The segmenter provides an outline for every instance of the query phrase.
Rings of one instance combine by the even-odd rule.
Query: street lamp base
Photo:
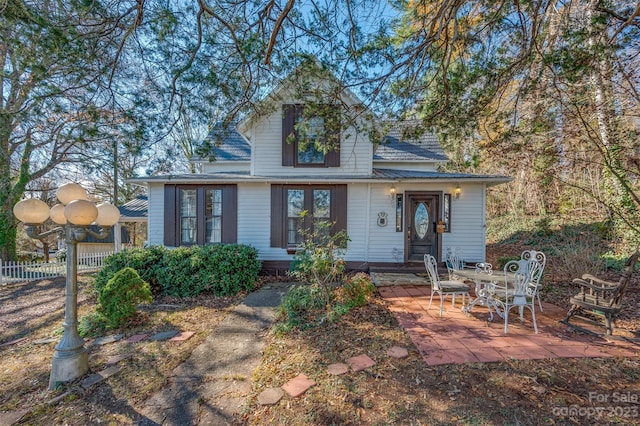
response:
[[[72,381],[86,374],[89,368],[88,363],[88,352],[83,348],[78,351],[74,351],[73,353],[62,353],[58,351],[55,352],[52,361],[52,366],[49,383],[49,390],[55,389],[58,383]]]

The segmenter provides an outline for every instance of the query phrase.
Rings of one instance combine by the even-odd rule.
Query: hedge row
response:
[[[234,295],[243,290],[252,289],[261,268],[257,250],[251,246],[235,244],[216,244],[203,246],[181,247],[172,250],[161,246],[128,249],[110,256],[104,260],[103,267],[96,277],[95,284],[99,292],[117,272],[127,267],[135,269],[144,281],[149,283],[153,293],[181,297],[192,297],[204,293],[222,296]]]

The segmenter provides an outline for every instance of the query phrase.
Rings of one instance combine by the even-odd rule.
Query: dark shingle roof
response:
[[[123,205],[118,207],[121,217],[120,221],[126,221],[126,219],[136,218],[137,219],[146,219],[148,214],[148,199],[146,195],[141,195],[129,201]]]
[[[374,161],[423,161],[427,160],[436,161],[447,161],[448,159],[435,135],[428,132],[418,132],[412,123],[408,122],[397,125],[391,129],[376,148],[373,157]]]
[[[220,126],[216,126],[211,131],[205,140],[213,146],[211,155],[218,161],[250,161],[251,157],[251,147],[243,137],[236,131],[235,127],[225,130]],[[199,157],[193,159],[200,160],[204,159]]]
[[[372,159],[378,161],[447,161],[448,159],[435,135],[428,132],[417,132],[411,127],[412,123],[403,123],[392,128],[384,138],[381,144],[377,146]],[[224,131],[220,126],[216,126],[207,137],[207,141],[211,143],[213,157],[218,161],[251,161],[251,147],[243,137],[233,128]],[[194,160],[204,160],[198,157]]]

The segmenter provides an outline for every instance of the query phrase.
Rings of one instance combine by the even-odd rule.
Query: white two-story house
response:
[[[455,247],[462,251],[467,262],[485,261],[485,196],[487,187],[510,181],[510,177],[438,172],[437,165],[448,160],[435,136],[426,132],[412,137],[404,136],[409,125],[401,123],[386,128],[349,90],[342,90],[332,75],[312,64],[312,73],[302,67],[286,79],[250,114],[229,131],[219,133],[212,153],[216,161],[200,158],[202,173],[145,177],[130,180],[148,187],[148,243],[172,247],[195,244],[240,243],[257,247],[265,270],[287,270],[304,231],[312,231],[315,223],[331,221],[334,230],[346,230],[350,240],[345,255],[348,267],[361,270],[390,268],[421,263],[426,252],[440,260],[448,248]]]

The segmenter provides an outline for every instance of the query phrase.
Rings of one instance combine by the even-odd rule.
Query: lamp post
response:
[[[83,187],[74,183],[67,183],[59,188],[56,195],[61,204],[57,204],[50,209],[47,204],[40,200],[34,199],[19,201],[12,210],[17,219],[25,224],[27,236],[38,240],[54,233],[64,235],[67,248],[66,269],[66,287],[64,331],[62,339],[55,348],[48,389],[53,389],[58,382],[67,382],[82,376],[88,371],[88,355],[84,346],[84,340],[78,335],[77,304],[77,243],[83,241],[88,234],[102,240],[109,235],[109,229],[118,221],[120,214],[116,207],[108,203],[95,204],[87,199],[87,193]],[[49,217],[59,226],[43,233],[38,232],[38,227]],[[98,234],[88,228],[93,222],[101,227]]]

